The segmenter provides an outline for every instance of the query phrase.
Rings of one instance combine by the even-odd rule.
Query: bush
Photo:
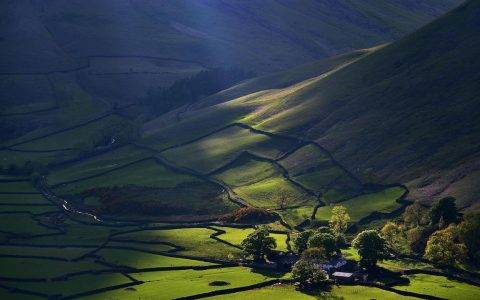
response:
[[[301,288],[308,289],[320,286],[326,284],[328,280],[328,276],[326,272],[317,264],[311,261],[301,259],[295,263],[292,269],[292,279],[299,283]]]

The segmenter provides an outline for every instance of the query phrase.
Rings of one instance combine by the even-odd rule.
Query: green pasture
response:
[[[395,201],[404,193],[404,189],[400,187],[391,187],[378,192],[363,195],[338,203],[338,204],[346,207],[351,218],[351,222],[358,222],[358,221],[374,212],[382,212],[387,213],[393,211],[402,205]],[[329,220],[331,216],[331,210],[333,205],[318,208],[315,218],[318,220]]]
[[[277,177],[281,176],[280,170],[273,164],[268,162],[256,160],[251,158],[243,157],[239,159],[227,169],[221,172],[214,175],[216,178],[221,180],[233,188],[238,187],[249,185],[264,180],[268,179],[272,177]]]
[[[58,211],[58,210],[57,206],[53,205],[31,206],[33,205],[27,206],[29,205],[0,205],[0,213],[9,212],[28,212],[34,214],[42,214],[42,213]]]
[[[286,207],[314,202],[314,198],[294,185],[290,181],[280,176],[271,178],[245,186],[234,188],[233,191],[240,197],[250,204],[254,206],[266,208],[278,208],[282,205],[280,203],[282,195],[286,195],[285,202]]]
[[[213,176],[230,186],[237,195],[253,206],[269,208],[276,208],[280,207],[281,203],[286,207],[311,201],[314,199],[282,176],[281,170],[271,163],[248,158],[243,158],[229,168]]]
[[[355,286],[332,286],[329,291],[319,292],[315,292],[310,294],[300,291],[293,285],[282,284],[272,286],[224,295],[206,298],[209,299],[233,299],[258,300],[279,299],[304,300],[327,299],[352,299],[356,300],[375,299],[395,300],[401,297],[401,299],[417,299],[415,298],[401,296],[395,293],[386,291],[378,288],[354,285]]]
[[[97,289],[105,288],[116,285],[130,283],[131,281],[127,276],[117,273],[110,273],[106,274],[89,274],[76,276],[68,278],[68,280],[41,282],[22,282],[8,283],[11,286],[20,288],[52,295],[56,295],[69,296]],[[106,294],[98,294],[99,299],[105,299],[107,298],[100,298]],[[31,298],[22,298],[26,300]]]
[[[23,167],[27,161],[32,161],[46,165],[50,163],[55,162],[69,158],[73,158],[74,153],[75,151],[70,150],[66,150],[50,152],[23,152],[7,150],[0,150],[0,164],[7,166],[13,164],[19,167]]]
[[[0,287],[0,299],[17,300],[37,300],[44,299],[44,297],[36,296],[32,295],[28,295],[17,292],[18,293],[12,292],[10,292],[8,287],[4,286],[6,287]],[[13,289],[15,288],[10,288]]]
[[[295,226],[298,225],[304,221],[311,218],[312,215],[315,207],[312,202],[312,204],[308,206],[301,206],[299,207],[280,210],[277,210],[277,212],[282,218],[285,222],[291,226]]]
[[[52,204],[41,195],[27,194],[0,194],[0,204],[19,204],[23,205],[32,204]]]
[[[72,194],[79,193],[88,189],[96,187],[108,187],[130,185],[138,185],[146,187],[152,187],[165,188],[174,187],[181,183],[188,182],[195,182],[200,180],[197,178],[187,175],[174,172],[158,164],[153,159],[141,162],[140,162],[112,172],[96,177],[65,185],[60,186],[56,189],[58,193],[65,194]]]
[[[287,169],[292,176],[297,176],[301,174],[311,172],[311,170],[321,167],[324,168],[332,165],[331,159],[317,147],[311,144],[302,147],[298,149],[286,157],[279,161],[282,166]]]
[[[0,182],[0,193],[3,192],[13,193],[18,192],[39,193],[33,186],[29,181],[17,181],[15,182]],[[27,196],[29,195],[24,195]]]
[[[144,230],[118,235],[114,237],[114,241],[131,240],[149,242],[168,242],[184,248],[185,249],[177,253],[179,254],[202,257],[218,258],[239,257],[242,251],[238,249],[215,240],[210,237],[216,231],[206,228],[181,228],[177,229],[172,229]],[[146,243],[142,247],[149,247]]]
[[[114,232],[117,232],[119,229],[112,228],[104,226],[91,226],[90,225],[67,221],[64,225],[67,232],[60,235],[45,236],[32,239],[29,240],[29,243],[45,245],[52,245],[57,246],[68,245],[100,246],[107,240],[109,235]],[[120,230],[128,230],[132,228],[127,227]]]
[[[0,257],[0,264],[2,267],[0,271],[0,276],[15,278],[48,278],[55,277],[70,273],[88,270],[94,270],[105,269],[105,267],[90,261],[75,261],[77,262],[67,261],[69,262],[39,258],[22,258]]]
[[[233,288],[251,285],[283,276],[280,274],[274,274],[257,272],[245,267],[230,267],[204,270],[186,270],[138,273],[129,274],[136,279],[144,282],[142,285],[135,286],[133,290],[120,289],[101,294],[85,298],[88,299],[172,299],[180,297],[190,296],[211,291]],[[214,286],[210,284],[220,281],[225,282],[223,286]]]
[[[0,214],[0,230],[5,232],[12,233],[25,236],[37,235],[55,233],[59,231],[51,229],[41,225],[35,220],[32,217],[29,213],[25,213],[16,213]]]
[[[98,174],[103,172],[107,172],[113,169],[124,165],[150,156],[151,152],[137,148],[133,146],[127,145],[91,158],[79,162],[69,166],[51,171],[48,175],[47,180],[48,184],[53,185],[63,182],[74,180]]]
[[[77,258],[86,253],[92,250],[91,248],[73,247],[63,247],[59,246],[45,247],[38,247],[31,245],[24,245],[20,246],[14,245],[0,245],[0,255],[11,254],[29,256],[52,257],[64,258],[69,260]]]
[[[238,127],[230,127],[193,143],[166,151],[162,154],[169,160],[184,167],[188,167],[204,173],[207,173],[219,167],[232,160],[243,151],[248,151],[265,157],[274,158],[283,152],[289,150],[292,146],[291,142],[285,139],[268,137],[268,136],[251,132],[250,130]]]
[[[406,259],[396,259],[394,260],[383,260],[378,262],[378,266],[389,270],[395,272],[400,272],[404,270],[413,269],[434,269],[436,268],[432,265],[428,263],[417,261]]]
[[[138,269],[146,268],[165,267],[206,266],[214,265],[211,263],[195,260],[166,256],[139,251],[119,249],[103,249],[95,253],[95,254],[101,257],[102,260],[114,265],[125,266]]]
[[[38,102],[33,102],[17,105],[5,107],[5,108],[2,112],[2,114],[18,114],[20,113],[25,114],[41,110],[49,109],[54,107],[55,103],[52,101],[40,101]]]
[[[113,241],[109,241],[105,248],[110,248],[114,249],[123,248],[127,248],[132,250],[148,252],[168,252],[175,249],[175,247],[168,245],[160,243],[149,243],[121,241],[122,242]]]
[[[50,150],[70,148],[74,148],[83,143],[88,144],[93,136],[101,129],[110,125],[120,123],[126,121],[120,117],[112,115],[80,127],[54,134],[47,137],[32,141],[15,147],[16,149],[25,150]]]
[[[410,281],[410,285],[404,285],[394,286],[395,289],[412,292],[433,296],[448,299],[476,300],[480,298],[480,288],[476,286],[454,280],[451,280],[443,276],[437,276],[425,274],[415,274],[406,276]]]

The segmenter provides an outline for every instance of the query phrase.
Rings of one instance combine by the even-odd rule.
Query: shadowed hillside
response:
[[[0,31],[0,73],[4,74],[47,73],[58,71],[75,71],[79,83],[90,93],[107,98],[111,101],[136,102],[147,93],[150,87],[167,86],[179,79],[187,77],[207,68],[237,66],[261,74],[290,67],[356,49],[363,48],[400,38],[460,3],[460,0],[428,1],[401,1],[395,0],[379,1],[302,1],[301,5],[291,1],[146,1],[142,0],[96,1],[44,1],[23,0],[19,1],[3,1],[0,8],[2,24]],[[41,79],[31,78],[15,78],[25,85],[35,80],[37,86],[45,86]],[[18,90],[6,84],[9,94],[24,96]]]
[[[387,182],[408,182],[416,198],[429,199],[449,194],[460,198],[460,207],[474,204],[477,187],[474,183],[478,173],[480,116],[477,108],[480,100],[480,67],[477,50],[480,43],[480,2],[469,1],[451,13],[403,39],[338,67],[328,73],[283,89],[260,92],[186,114],[186,118],[179,123],[160,130],[156,135],[165,138],[171,135],[169,131],[181,130],[200,123],[204,127],[214,128],[220,123],[241,121],[267,131],[290,134],[317,141],[333,152],[334,156],[346,165],[358,175],[368,180]]]

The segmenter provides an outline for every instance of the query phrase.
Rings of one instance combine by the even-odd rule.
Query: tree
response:
[[[332,209],[332,215],[330,219],[329,224],[335,234],[339,234],[345,232],[351,219],[345,207],[340,205],[338,206],[334,206]]]
[[[279,195],[277,199],[279,209],[282,210],[284,210],[287,206],[290,198],[293,198],[293,195],[286,190],[283,190],[279,192]]]
[[[459,238],[462,243],[467,247],[468,255],[472,261],[480,261],[480,212],[474,212],[468,214],[464,217],[464,221],[459,224],[458,228]]]
[[[317,264],[309,260],[305,260],[301,259],[295,263],[292,269],[292,277],[295,281],[299,283],[301,288],[308,289],[321,285],[325,284],[328,280],[328,276],[326,272]]]
[[[357,249],[360,256],[360,265],[365,268],[369,269],[375,267],[377,261],[386,258],[388,254],[385,240],[380,236],[376,230],[365,230],[358,234],[351,244],[356,249]]]
[[[408,253],[407,237],[406,232],[404,227],[396,224],[392,222],[387,222],[382,228],[380,232],[381,236],[385,239],[388,249],[394,252],[399,253]]]
[[[465,259],[467,250],[464,244],[456,243],[455,240],[456,229],[455,226],[450,226],[442,230],[439,230],[432,234],[428,240],[424,256],[425,258],[437,263],[444,265],[453,265],[457,261],[462,261]]]
[[[318,232],[314,234],[308,239],[307,248],[319,248],[323,249],[327,258],[329,258],[333,256],[340,251],[337,247],[335,238],[332,234],[328,233]]]
[[[294,240],[294,247],[299,254],[301,254],[305,249],[306,251],[307,247],[308,239],[312,236],[314,232],[311,230],[306,230],[297,234]]]
[[[431,209],[429,213],[430,221],[431,225],[439,224],[442,219],[444,226],[448,226],[448,225],[457,221],[458,215],[458,210],[456,206],[456,199],[452,197],[446,197],[439,200]]]
[[[428,218],[428,210],[418,202],[415,202],[414,204],[407,206],[403,214],[403,219],[406,225],[411,227],[422,226],[427,225],[429,221]]]
[[[263,260],[265,256],[273,250],[276,246],[276,242],[274,238],[269,236],[270,234],[266,228],[259,228],[252,233],[247,236],[241,243],[245,256],[253,256],[254,260],[258,261]]]

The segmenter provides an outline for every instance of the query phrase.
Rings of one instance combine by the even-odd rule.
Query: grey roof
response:
[[[354,274],[353,273],[347,272],[334,272],[332,275],[332,276],[339,277],[349,278],[350,277]]]

